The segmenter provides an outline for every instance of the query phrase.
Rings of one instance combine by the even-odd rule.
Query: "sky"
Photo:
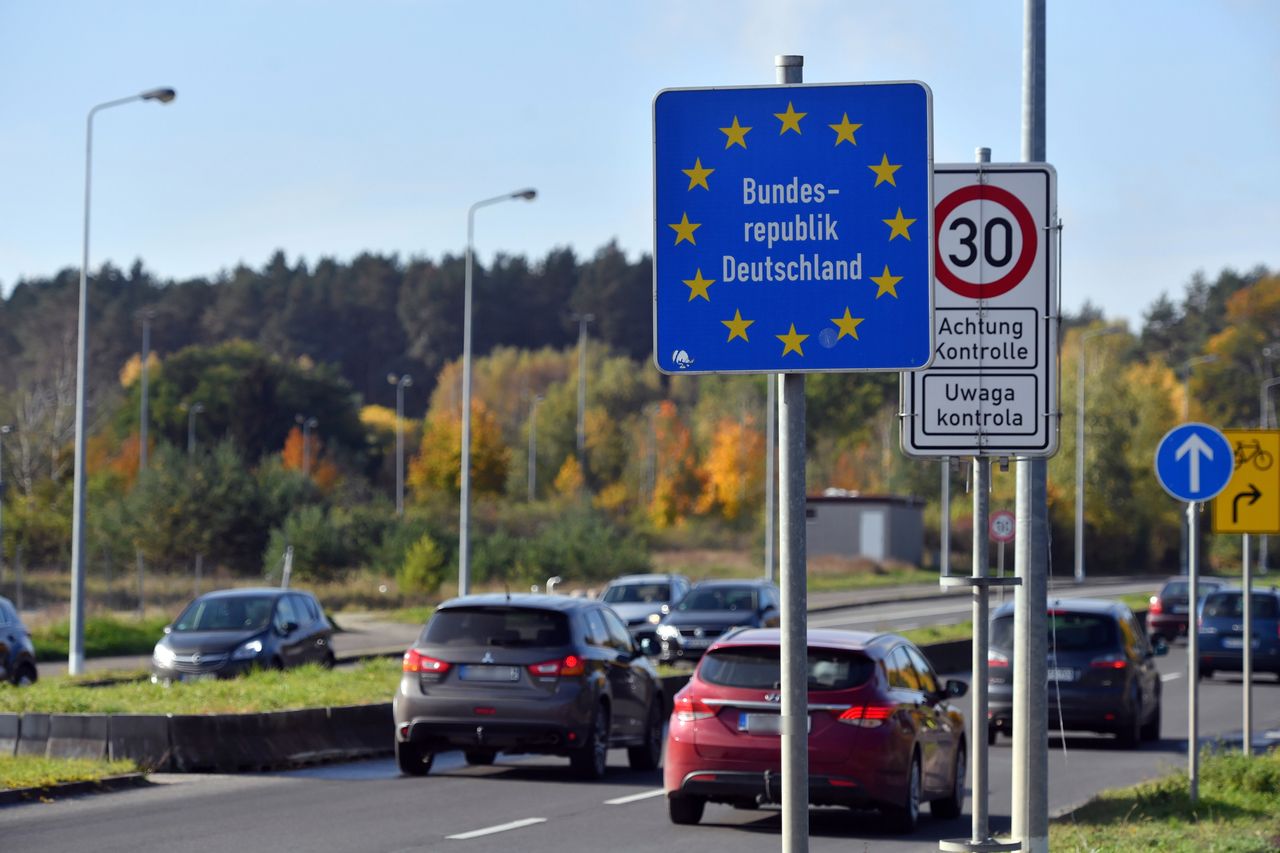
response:
[[[85,119],[93,105],[164,85],[179,93],[173,103],[135,102],[100,112],[94,122],[90,266],[143,264],[161,279],[213,277],[242,263],[260,268],[278,248],[292,261],[352,257],[365,251],[429,259],[466,249],[466,209],[475,201],[526,187],[538,189],[536,201],[495,205],[477,213],[475,245],[483,261],[500,252],[538,258],[564,245],[587,257],[613,239],[632,258],[653,249],[652,101],[662,88],[772,84],[776,54],[803,54],[806,83],[922,80],[932,91],[934,161],[972,163],[976,146],[991,147],[994,162],[1021,161],[1023,3],[1018,0],[809,0],[450,2],[419,0],[221,0],[217,3],[0,0],[0,289],[79,265],[83,232]],[[1280,4],[1260,0],[1047,0],[1046,152],[1058,175],[1059,215],[1063,223],[1062,307],[1075,312],[1087,301],[1134,327],[1162,292],[1179,299],[1192,274],[1280,266],[1280,49]]]

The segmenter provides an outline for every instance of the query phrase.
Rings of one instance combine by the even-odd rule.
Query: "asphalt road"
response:
[[[675,827],[667,819],[659,772],[638,773],[627,770],[624,750],[610,754],[611,770],[603,782],[585,783],[571,779],[565,760],[500,756],[494,767],[468,768],[457,753],[441,755],[431,776],[401,779],[391,759],[324,766],[288,772],[223,776],[156,775],[150,787],[107,794],[0,808],[0,848],[9,853],[56,851],[210,853],[268,850],[346,853],[439,850],[475,853],[510,851],[557,853],[688,850],[730,853],[778,850],[781,819],[777,810],[741,811],[711,804],[699,827]],[[1163,740],[1136,750],[1122,750],[1108,737],[1085,735],[1051,739],[1050,780],[1051,809],[1056,813],[1083,801],[1099,789],[1129,784],[1185,765],[1187,682],[1185,649],[1178,647],[1158,664],[1166,680]],[[969,836],[968,805],[964,817],[949,821],[924,820],[918,833],[906,838],[885,833],[875,812],[811,810],[811,851],[933,851],[939,839]],[[1240,678],[1221,676],[1201,687],[1201,732],[1204,737],[1240,735]],[[1003,738],[991,750],[990,808],[994,830],[1009,826],[1011,742]],[[1280,684],[1263,675],[1255,686],[1255,725],[1280,737]]]

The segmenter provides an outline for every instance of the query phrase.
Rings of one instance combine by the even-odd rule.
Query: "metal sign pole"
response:
[[[1252,647],[1253,636],[1252,621],[1252,579],[1249,550],[1250,542],[1250,535],[1245,533],[1242,537],[1243,612],[1244,635],[1243,642],[1243,732],[1242,750],[1246,756],[1252,756],[1252,666],[1253,662]]]
[[[1198,587],[1198,544],[1197,502],[1189,501],[1186,508],[1188,541],[1188,597],[1189,603],[1188,626],[1188,671],[1189,693],[1188,768],[1190,801],[1196,803],[1198,796],[1198,694],[1199,666],[1198,617],[1199,592]]]
[[[777,451],[776,430],[778,416],[776,390],[774,375],[766,374],[766,455],[765,478],[765,578],[772,583],[776,580],[775,570],[776,566],[775,549],[776,494],[777,490],[775,471],[775,463]]]
[[[985,731],[978,730],[987,723],[988,708],[989,588],[978,581],[987,577],[989,561],[988,521],[990,498],[990,463],[985,457],[975,457],[973,461],[974,479],[973,504],[973,576],[975,584],[972,590],[973,606],[972,677],[973,681],[971,742],[973,746],[972,775],[972,841],[977,845],[989,839],[988,791],[988,741]]]
[[[941,462],[941,489],[940,512],[940,577],[950,577],[950,457],[943,456]]]

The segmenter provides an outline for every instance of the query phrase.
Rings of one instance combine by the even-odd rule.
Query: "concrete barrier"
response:
[[[30,713],[24,713],[21,720],[16,755],[23,755],[46,756],[50,725],[50,714]]]
[[[107,758],[108,716],[99,714],[52,714],[49,718],[49,730],[46,755],[51,758],[70,758],[100,760]]]
[[[369,756],[389,753],[394,750],[394,718],[391,702],[374,705],[340,706],[328,708],[329,729],[332,733],[337,747],[355,756]]]
[[[170,769],[171,762],[170,721],[168,715],[109,715],[107,736],[108,756],[111,760],[131,759],[141,768],[161,771]]]
[[[14,713],[0,713],[0,758],[16,756],[19,739],[21,715]]]

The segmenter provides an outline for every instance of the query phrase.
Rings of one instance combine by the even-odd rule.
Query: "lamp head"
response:
[[[8,434],[14,431],[15,427],[12,425],[0,425],[0,434]]]
[[[144,100],[154,100],[163,103],[168,103],[172,101],[176,98],[176,90],[167,87],[149,90],[141,93],[140,97]]]
[[[534,200],[537,195],[536,189],[528,188],[512,193],[511,197],[515,199],[520,199],[530,201]]]

